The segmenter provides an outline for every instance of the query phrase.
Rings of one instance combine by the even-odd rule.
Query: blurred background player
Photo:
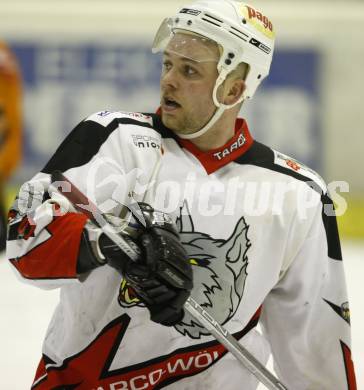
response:
[[[0,251],[5,249],[6,236],[5,209],[5,185],[19,163],[21,154],[21,80],[20,73],[16,59],[4,42],[0,41]]]

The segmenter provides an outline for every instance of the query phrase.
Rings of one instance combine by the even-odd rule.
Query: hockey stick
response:
[[[289,390],[276,377],[249,352],[222,326],[203,308],[190,296],[184,306],[185,310],[213,335],[218,341],[240,361],[243,365],[249,371],[262,383],[270,390]],[[52,185],[66,198],[71,202],[75,209],[86,215],[91,221],[101,228],[103,232],[129,256],[131,260],[136,261],[140,258],[141,251],[130,239],[115,232],[113,228],[107,221],[100,210],[72,183],[59,171],[54,171],[51,176]]]

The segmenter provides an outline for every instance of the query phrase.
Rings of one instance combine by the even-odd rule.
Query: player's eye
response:
[[[171,62],[167,60],[164,60],[162,65],[163,67],[164,72],[166,70],[170,70],[172,66]]]
[[[198,74],[198,71],[194,68],[189,65],[185,65],[183,69],[184,74],[187,76],[193,76]]]

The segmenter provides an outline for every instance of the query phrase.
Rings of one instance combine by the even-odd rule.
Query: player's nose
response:
[[[166,89],[170,88],[174,89],[178,88],[179,83],[178,78],[177,72],[173,69],[169,69],[168,71],[163,71],[161,75],[161,79],[160,81],[162,89]]]

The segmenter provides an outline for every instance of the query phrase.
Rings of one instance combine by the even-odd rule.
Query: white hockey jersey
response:
[[[48,329],[43,348],[43,354],[32,389],[142,390],[146,389],[255,390],[258,382],[215,339],[187,314],[175,327],[165,327],[150,321],[148,311],[117,272],[106,264],[85,275],[77,276],[76,267],[81,234],[87,217],[67,208],[68,204],[50,185],[50,172],[60,170],[106,213],[119,217],[121,211],[120,204],[127,205],[135,201],[145,201],[174,217],[194,271],[193,298],[201,305],[261,361],[265,364],[271,349],[276,373],[289,390],[355,390],[356,386],[350,350],[350,319],[339,239],[333,208],[324,183],[316,173],[294,160],[252,139],[244,120],[237,119],[235,136],[221,148],[203,153],[189,141],[179,139],[161,123],[160,115],[103,111],[90,116],[72,131],[43,170],[23,186],[10,214],[7,256],[23,280],[45,289],[60,288],[60,300]],[[262,334],[254,328],[260,321]]]

